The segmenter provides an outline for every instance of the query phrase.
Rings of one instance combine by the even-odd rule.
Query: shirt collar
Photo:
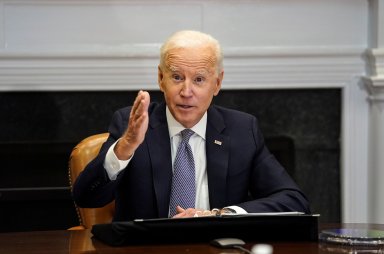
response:
[[[169,109],[167,105],[166,107],[166,115],[169,132],[169,134],[171,138],[176,135],[180,133],[181,131],[185,129],[185,127],[183,126],[174,118]],[[206,135],[207,117],[207,112],[205,112],[205,113],[198,123],[191,128],[190,129],[192,130],[202,138],[205,140]]]

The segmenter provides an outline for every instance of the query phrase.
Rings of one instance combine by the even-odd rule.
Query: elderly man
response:
[[[263,212],[280,212],[295,211],[309,213],[309,206],[306,197],[266,147],[256,118],[249,114],[212,105],[212,100],[220,91],[224,74],[222,53],[219,43],[209,35],[195,31],[180,31],[171,36],[164,44],[161,49],[160,63],[158,67],[158,84],[164,95],[165,103],[151,103],[149,93],[144,91],[139,92],[132,107],[127,107],[116,111],[109,129],[109,138],[103,145],[98,156],[93,160],[79,176],[73,188],[73,196],[77,205],[84,207],[101,207],[115,199],[115,221],[152,218],[171,217],[175,218],[214,214],[218,212],[246,213]]]

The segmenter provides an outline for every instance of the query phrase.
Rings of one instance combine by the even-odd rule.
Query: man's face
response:
[[[223,72],[217,74],[217,64],[212,49],[205,47],[198,48],[178,49],[171,50],[165,60],[165,66],[159,66],[158,73],[158,82],[161,90],[164,94],[165,100],[171,113],[175,119],[185,127],[190,128],[194,126],[202,117],[209,107],[214,96],[218,94],[221,87],[221,83],[223,78]]]

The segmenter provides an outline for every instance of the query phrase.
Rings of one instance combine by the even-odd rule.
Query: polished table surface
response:
[[[208,243],[193,244],[155,245],[144,245],[115,247],[109,246],[96,239],[92,238],[92,233],[88,230],[79,230],[75,231],[64,230],[60,231],[42,231],[26,232],[0,233],[0,254],[29,253],[37,253],[41,254],[50,253],[154,253],[171,254],[176,253],[201,254],[208,253],[212,254],[237,253],[244,253],[236,249],[222,249],[212,246]],[[327,244],[319,242],[267,242],[273,246],[274,254],[291,254],[333,253],[384,253],[384,247],[378,248],[371,248],[351,247],[332,244]],[[319,230],[331,228],[359,228],[384,230],[384,225],[372,224],[319,224]],[[251,243],[247,243],[244,247],[250,250],[254,244],[260,243],[256,241]]]

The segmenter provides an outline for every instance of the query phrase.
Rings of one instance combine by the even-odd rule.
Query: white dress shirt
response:
[[[210,209],[209,200],[208,185],[208,181],[206,167],[206,152],[205,143],[207,119],[207,113],[205,113],[200,121],[194,126],[190,128],[194,133],[189,140],[189,144],[191,148],[194,158],[195,163],[195,167],[196,195],[195,207],[206,210]],[[173,165],[175,158],[178,146],[181,140],[181,136],[180,132],[186,129],[178,122],[174,119],[167,106],[166,113],[167,119],[170,139],[171,145],[172,165]]]

